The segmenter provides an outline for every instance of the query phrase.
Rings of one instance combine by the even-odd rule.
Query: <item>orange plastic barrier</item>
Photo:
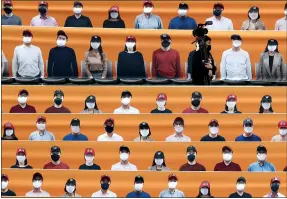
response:
[[[150,125],[152,135],[151,137],[156,141],[165,141],[166,137],[174,133],[173,124],[174,119],[180,115],[145,115],[105,115],[61,114],[54,115],[46,114],[45,116],[47,120],[47,130],[53,133],[57,141],[58,140],[62,140],[64,136],[71,132],[70,123],[73,118],[79,118],[81,122],[81,132],[87,136],[90,141],[96,141],[99,135],[103,134],[105,130],[103,126],[105,120],[109,117],[115,118],[115,132],[123,137],[124,141],[132,141],[139,136],[139,124],[144,121]],[[252,118],[255,126],[254,131],[256,135],[260,136],[263,141],[271,141],[272,136],[278,134],[278,129],[277,125],[278,121],[285,119],[286,115],[282,114],[238,115],[184,115],[183,118],[185,121],[185,127],[184,134],[190,137],[192,141],[199,141],[204,136],[209,133],[208,124],[213,119],[219,120],[220,130],[219,134],[225,137],[226,141],[234,141],[236,137],[243,133],[243,120],[248,116]],[[41,114],[18,114],[15,118],[15,114],[2,114],[2,124],[9,121],[14,124],[16,135],[20,140],[28,140],[30,133],[36,131],[36,119]]]
[[[225,106],[226,98],[229,94],[235,94],[238,98],[238,109],[244,113],[259,113],[260,101],[264,95],[271,95],[273,99],[272,105],[275,112],[278,113],[286,113],[286,87],[216,87],[210,88],[210,87],[170,86],[27,86],[23,85],[17,86],[15,85],[11,86],[2,86],[2,104],[3,112],[5,113],[9,112],[11,107],[18,103],[17,98],[19,90],[26,88],[30,94],[28,103],[36,107],[38,113],[42,113],[49,107],[53,105],[54,91],[60,89],[64,92],[65,96],[64,102],[64,106],[68,107],[73,113],[80,113],[84,108],[86,98],[90,95],[94,95],[96,96],[99,109],[106,113],[113,113],[113,110],[121,106],[121,92],[125,90],[130,90],[133,96],[131,103],[132,106],[138,108],[141,113],[150,113],[150,111],[156,108],[156,98],[159,93],[166,93],[168,97],[167,103],[167,107],[175,113],[182,113],[183,110],[191,106],[191,94],[195,91],[199,91],[203,94],[202,106],[211,113],[219,113],[224,110]]]
[[[104,51],[107,55],[109,60],[117,61],[119,52],[121,52],[124,48],[126,36],[131,35],[135,36],[137,40],[137,47],[138,51],[142,52],[145,61],[149,64],[152,59],[152,52],[161,47],[160,35],[164,33],[170,34],[173,42],[172,47],[180,53],[182,69],[184,72],[184,65],[188,58],[189,53],[194,49],[194,44],[190,43],[194,41],[194,38],[191,31],[167,30],[139,30],[129,29],[113,30],[109,29],[67,28],[54,28],[32,27],[11,27],[3,26],[2,31],[2,42],[3,50],[9,62],[11,75],[12,65],[11,63],[15,47],[22,44],[22,31],[28,28],[32,31],[34,36],[33,40],[33,44],[41,48],[44,61],[47,60],[50,49],[56,46],[56,34],[59,29],[64,29],[69,38],[67,46],[74,48],[77,55],[78,64],[80,67],[80,61],[84,59],[84,54],[89,48],[91,36],[98,35],[102,37],[102,43]],[[274,31],[254,32],[238,31],[218,32],[214,32],[210,32],[209,36],[212,38],[212,53],[218,67],[218,71],[220,71],[220,65],[222,54],[224,51],[232,47],[232,43],[229,37],[233,34],[240,34],[243,40],[243,49],[249,52],[252,66],[253,66],[253,76],[255,79],[255,62],[259,62],[261,53],[263,52],[266,46],[267,42],[270,38],[277,39],[279,43],[279,49],[286,63],[286,33],[281,31],[276,32]]]
[[[243,22],[248,19],[248,12],[251,7],[256,6],[260,8],[260,12],[261,20],[265,23],[267,30],[274,30],[276,21],[280,18],[284,17],[284,1],[258,1],[254,2],[250,1],[223,1],[225,8],[223,15],[229,18],[233,21],[234,29],[236,30],[240,30]],[[83,14],[90,17],[91,20],[94,27],[102,27],[104,22],[108,17],[108,10],[114,5],[118,5],[120,9],[120,14],[125,23],[127,28],[134,28],[134,22],[137,15],[143,13],[143,1],[84,1],[83,4],[84,5]],[[184,1],[189,5],[190,9],[188,15],[196,20],[197,23],[204,23],[206,19],[212,16],[213,6],[217,1]],[[154,1],[155,8],[154,8],[153,13],[159,15],[163,22],[164,28],[168,28],[171,19],[177,16],[178,5],[182,1],[172,1],[168,2],[164,1]],[[59,26],[63,26],[67,17],[73,14],[72,10],[74,1],[49,1],[49,7],[48,14],[56,19]],[[24,25],[30,25],[31,18],[38,15],[37,7],[38,9],[38,2],[24,1],[13,1],[15,14],[21,17]]]
[[[9,168],[16,163],[16,150],[21,147],[27,149],[27,154],[28,162],[33,168],[42,169],[45,164],[51,161],[50,154],[50,147],[57,144],[61,149],[61,160],[69,165],[71,169],[78,169],[80,165],[84,164],[84,152],[86,148],[93,148],[95,151],[95,163],[101,166],[102,170],[110,170],[112,165],[120,161],[119,154],[119,149],[122,144],[127,145],[130,149],[131,152],[129,161],[137,166],[138,170],[147,170],[152,163],[154,155],[156,151],[164,151],[166,163],[171,170],[178,171],[181,165],[187,162],[186,155],[186,148],[191,145],[195,146],[197,149],[197,161],[205,166],[208,171],[213,171],[216,163],[223,161],[222,156],[222,147],[226,145],[230,146],[233,149],[234,153],[233,161],[240,164],[242,170],[246,171],[251,163],[256,162],[256,148],[261,144],[267,148],[268,152],[267,158],[269,162],[273,163],[277,171],[282,171],[286,164],[287,157],[286,152],[286,143],[269,143],[251,142],[241,143],[237,142],[223,143],[204,143],[200,142],[194,143],[177,143],[155,142],[144,143],[126,142],[122,143],[118,142],[82,142],[60,141],[48,142],[42,141],[2,141],[2,168]]]
[[[50,193],[54,197],[58,197],[64,194],[64,189],[66,181],[70,178],[75,178],[77,182],[77,193],[84,197],[89,197],[96,191],[100,190],[100,179],[101,175],[108,174],[111,178],[110,190],[117,194],[118,197],[126,197],[127,193],[133,191],[134,187],[134,178],[138,175],[142,175],[145,181],[143,190],[148,193],[153,197],[158,197],[161,191],[168,188],[167,179],[170,172],[129,172],[93,171],[82,171],[68,170],[64,171],[56,170],[22,170],[2,169],[2,172],[8,175],[10,179],[9,188],[17,192],[17,196],[24,196],[28,191],[32,190],[32,184],[31,180],[34,173],[39,171],[43,176],[44,180],[42,189]],[[235,185],[238,177],[243,176],[247,179],[247,183],[245,191],[249,193],[254,197],[261,197],[270,192],[270,181],[272,177],[279,177],[281,181],[279,193],[286,195],[286,173],[282,172],[270,173],[257,173],[237,172],[219,173],[211,172],[175,172],[179,180],[177,188],[185,193],[185,197],[196,197],[199,192],[199,186],[202,181],[207,180],[211,183],[211,192],[214,197],[227,197],[232,193],[236,191]]]

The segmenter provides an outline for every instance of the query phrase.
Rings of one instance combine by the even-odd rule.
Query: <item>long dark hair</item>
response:
[[[24,165],[27,166],[28,166],[27,155],[26,158],[24,162]],[[19,166],[20,166],[19,162],[16,157],[16,165]]]
[[[136,50],[136,43],[134,47],[133,48],[134,53]],[[126,44],[124,50],[126,52],[128,52],[128,50],[126,46]]]
[[[199,188],[199,193],[197,197],[195,198],[201,198],[202,196],[202,194],[200,190],[202,188]],[[211,193],[210,188],[206,187],[208,190],[208,194],[206,194],[210,197],[211,197]]]
[[[151,135],[151,131],[149,127],[148,131],[149,129],[149,135],[148,133],[147,137],[148,139]],[[139,130],[140,140],[142,136],[140,132],[140,128],[139,129]]]
[[[237,106],[238,105],[235,105],[234,110],[234,112],[237,112],[238,111]],[[228,111],[228,107],[225,103],[225,111],[227,112]]]
[[[267,44],[265,48],[264,52],[269,52],[268,48],[268,44],[270,40],[273,40],[277,43],[277,49],[276,47],[275,52],[279,53],[278,46],[279,44],[277,40],[271,39],[269,40],[268,40]]]
[[[94,50],[91,45],[91,42],[100,42],[100,45],[97,50],[98,50],[99,53],[101,57],[101,61],[103,64],[104,60],[103,55],[103,51],[101,39],[100,37],[95,35],[96,36],[92,36],[90,43],[90,45],[89,52],[90,52]],[[97,39],[99,40],[95,41],[95,37],[99,38]]]
[[[122,20],[120,16],[120,12],[118,10],[118,16],[117,18],[120,22]],[[112,19],[110,15],[110,14],[112,11],[111,11],[109,12],[108,13],[108,18],[109,22],[111,18]],[[115,11],[113,11],[113,12],[114,12]]]
[[[96,109],[98,111],[99,110],[97,105],[96,98],[95,96],[91,95],[87,97],[85,101],[85,105],[84,110],[87,110],[88,108],[86,104],[88,99],[91,97],[94,97],[95,99],[95,104],[94,109]]]
[[[6,134],[6,130],[8,129],[12,129],[13,130],[13,134],[11,135],[12,139],[13,139],[17,138],[15,134],[15,128],[4,128],[3,137],[4,139],[7,135]]]
[[[155,159],[155,155],[160,151],[157,151],[154,156],[153,159],[152,166],[156,166]],[[166,167],[165,158],[163,158],[163,162],[162,166]],[[162,153],[164,154],[163,151]]]
[[[264,107],[263,109],[262,105],[261,103],[259,110],[259,113],[264,113]],[[269,109],[268,108],[269,112],[273,113],[274,112],[272,108],[272,103]]]
[[[67,194],[68,193],[66,189],[67,183],[66,183],[64,188],[64,192]],[[73,193],[75,194],[76,192],[76,186],[75,184],[75,188]]]

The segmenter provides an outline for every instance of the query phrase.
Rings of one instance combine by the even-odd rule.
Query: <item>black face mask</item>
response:
[[[194,107],[198,107],[200,104],[200,100],[198,99],[196,99],[191,102],[191,103]]]
[[[277,193],[279,189],[279,184],[277,183],[273,183],[271,186],[271,188],[272,192]]]
[[[170,41],[166,40],[162,41],[162,46],[163,48],[167,48],[170,44]]]
[[[59,106],[60,105],[62,104],[62,99],[60,98],[55,98],[54,101],[55,104]]]
[[[55,162],[56,162],[60,159],[60,155],[56,154],[52,154],[51,157],[51,159]]]
[[[114,131],[114,127],[108,126],[106,126],[105,129],[107,133],[112,133]]]
[[[42,15],[46,14],[47,10],[47,8],[45,7],[39,7],[38,10],[41,15]]]
[[[217,9],[213,11],[213,14],[216,16],[220,16],[222,12],[222,10],[217,10]]]
[[[5,13],[9,15],[10,14],[12,13],[12,9],[10,8],[5,7],[4,10]]]
[[[191,154],[187,156],[187,158],[189,162],[193,162],[195,159],[195,155],[193,154]]]
[[[207,45],[207,51],[210,52],[211,50],[211,45]]]
[[[108,183],[103,183],[102,182],[101,187],[103,190],[108,190],[109,189],[109,185],[111,184]]]

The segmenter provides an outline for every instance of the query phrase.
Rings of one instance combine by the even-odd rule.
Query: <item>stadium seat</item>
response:
[[[15,82],[19,83],[20,84],[29,84],[27,85],[35,84],[39,84],[41,82],[41,78],[37,77],[15,77]]]
[[[239,81],[225,80],[223,81],[225,85],[248,85],[248,81],[240,81],[242,80]]]
[[[145,83],[145,80],[143,79],[136,79],[130,78],[132,79],[127,79],[121,78],[120,81],[121,83],[126,84],[135,85],[139,85]]]
[[[69,78],[69,82],[73,83],[74,84],[93,84],[94,83],[94,79],[86,78]]]
[[[1,79],[1,83],[4,84],[9,84],[13,83],[15,79],[11,77],[2,77]]]
[[[53,85],[57,85],[64,84],[68,83],[68,79],[66,78],[44,78],[42,79],[43,83]]]

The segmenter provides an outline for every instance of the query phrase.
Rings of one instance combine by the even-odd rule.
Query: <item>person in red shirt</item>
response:
[[[241,168],[239,164],[232,162],[233,152],[231,148],[227,146],[225,146],[222,148],[223,158],[223,162],[217,163],[214,169],[214,171],[241,171]]]
[[[188,162],[182,165],[179,169],[179,171],[206,171],[206,168],[202,165],[196,162],[197,151],[195,147],[193,146],[189,146],[186,151],[186,155]]]
[[[160,49],[156,50],[153,52],[152,63],[152,77],[155,78],[166,78],[170,79],[175,78],[180,78],[181,76],[180,56],[177,50],[171,49],[171,37],[167,34],[162,34],[160,37],[162,43],[162,47]]]
[[[60,161],[61,151],[60,147],[56,146],[52,146],[51,149],[51,157],[52,161],[51,162],[44,165],[43,169],[69,169],[69,166],[66,164]]]
[[[36,113],[36,109],[32,106],[27,104],[27,102],[29,94],[27,90],[23,89],[24,90],[20,90],[18,94],[18,105],[16,105],[12,107],[11,106],[10,113]]]
[[[63,106],[64,95],[63,91],[59,90],[56,90],[54,93],[54,105],[46,109],[45,113],[71,113],[71,111],[67,108]]]
[[[202,94],[199,92],[196,91],[192,93],[191,102],[192,106],[184,110],[183,113],[208,113],[208,111],[200,106],[202,99]]]

